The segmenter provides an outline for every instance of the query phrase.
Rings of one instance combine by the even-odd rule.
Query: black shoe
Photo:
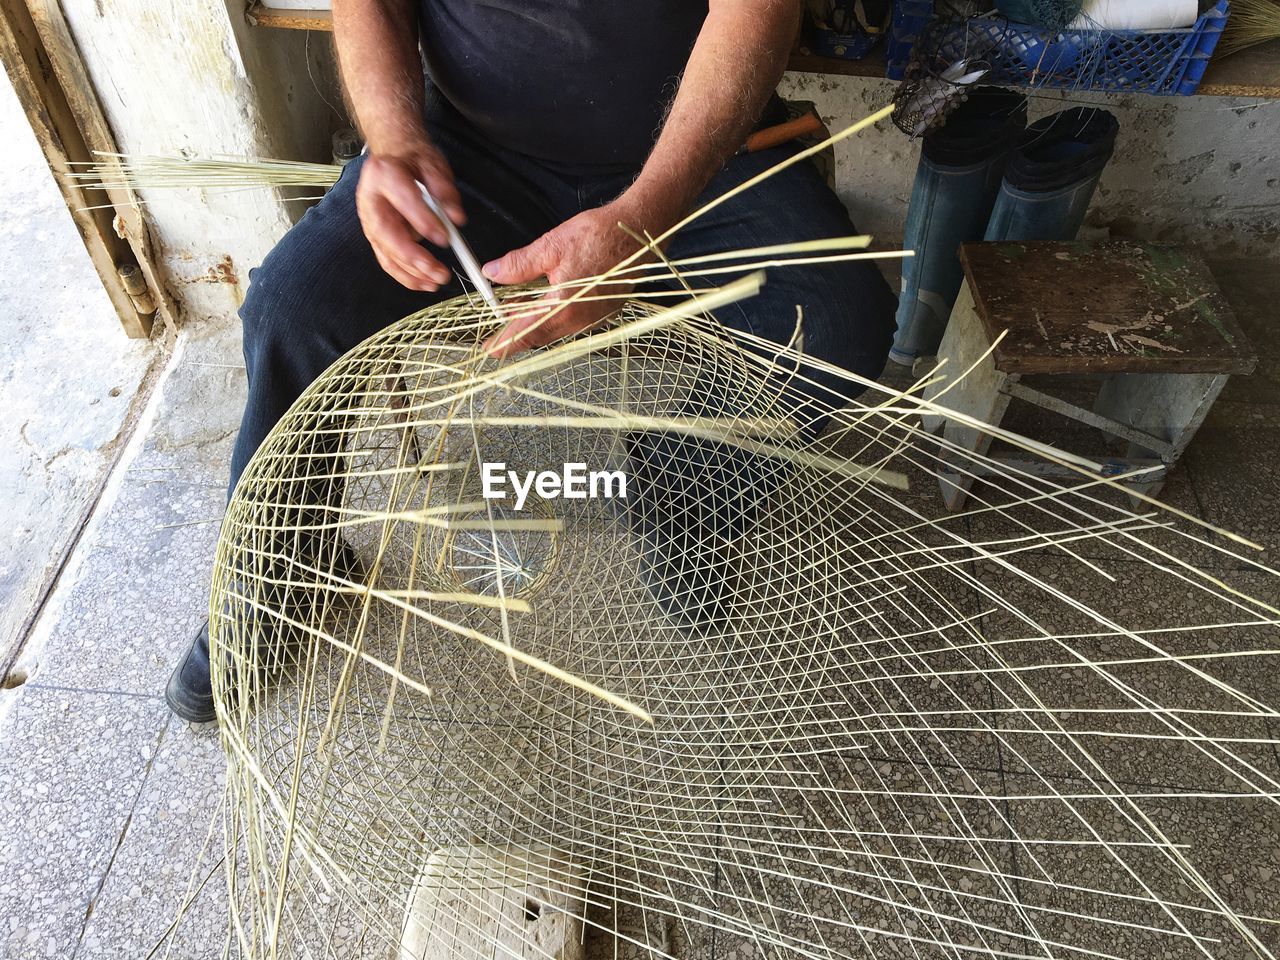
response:
[[[208,625],[207,620],[199,630],[186,654],[172,673],[165,690],[165,700],[172,711],[181,718],[193,723],[205,723],[213,721],[216,717],[210,671]]]
[[[165,690],[165,699],[171,710],[181,718],[193,723],[212,722],[216,717],[212,687],[209,645],[209,625],[207,619],[198,631],[187,652],[171,675]],[[334,564],[335,573],[347,579],[355,579],[363,576],[363,567],[356,555],[346,543],[341,543]],[[280,638],[285,643],[289,638]]]

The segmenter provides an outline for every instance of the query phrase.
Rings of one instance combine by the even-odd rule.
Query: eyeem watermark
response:
[[[564,463],[562,471],[526,471],[522,478],[515,470],[508,470],[505,462],[485,462],[482,467],[483,498],[488,499],[508,499],[508,486],[515,496],[515,510],[522,510],[531,491],[543,499],[602,499],[627,498],[627,476],[621,471],[588,471],[585,463]]]

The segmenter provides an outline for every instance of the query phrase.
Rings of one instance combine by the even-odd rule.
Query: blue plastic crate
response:
[[[814,53],[819,55],[844,59],[862,59],[872,50],[880,39],[881,34],[874,34],[859,30],[851,34],[813,25],[810,29],[809,45]]]
[[[1012,23],[1000,17],[975,17],[952,28],[941,41],[941,57],[951,62],[996,44],[985,56],[992,68],[984,83],[1172,95],[1194,94],[1228,18],[1229,0],[1221,0],[1188,28],[1168,31],[1072,30],[1056,34],[1042,27]],[[933,0],[896,0],[887,54],[887,78],[902,80],[914,45],[933,13]]]
[[[814,11],[812,4],[806,9],[804,40],[807,51],[823,56],[854,60],[864,58],[888,32],[890,4],[879,0],[868,9],[862,0],[827,0],[818,6],[827,11],[825,15]],[[880,13],[884,14],[882,21],[868,26],[866,21]]]

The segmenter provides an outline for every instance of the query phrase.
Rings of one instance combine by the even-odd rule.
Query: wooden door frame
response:
[[[0,0],[0,57],[99,276],[128,337],[149,338],[156,323],[176,329],[177,306],[160,281],[154,246],[132,190],[86,191],[59,175],[73,163],[93,160],[96,152],[119,152],[57,0]]]

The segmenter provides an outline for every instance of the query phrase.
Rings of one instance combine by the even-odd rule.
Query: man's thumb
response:
[[[513,284],[529,282],[543,276],[550,267],[546,260],[545,247],[539,240],[527,246],[510,251],[502,257],[487,263],[482,267],[483,274],[490,280],[504,284]]]

